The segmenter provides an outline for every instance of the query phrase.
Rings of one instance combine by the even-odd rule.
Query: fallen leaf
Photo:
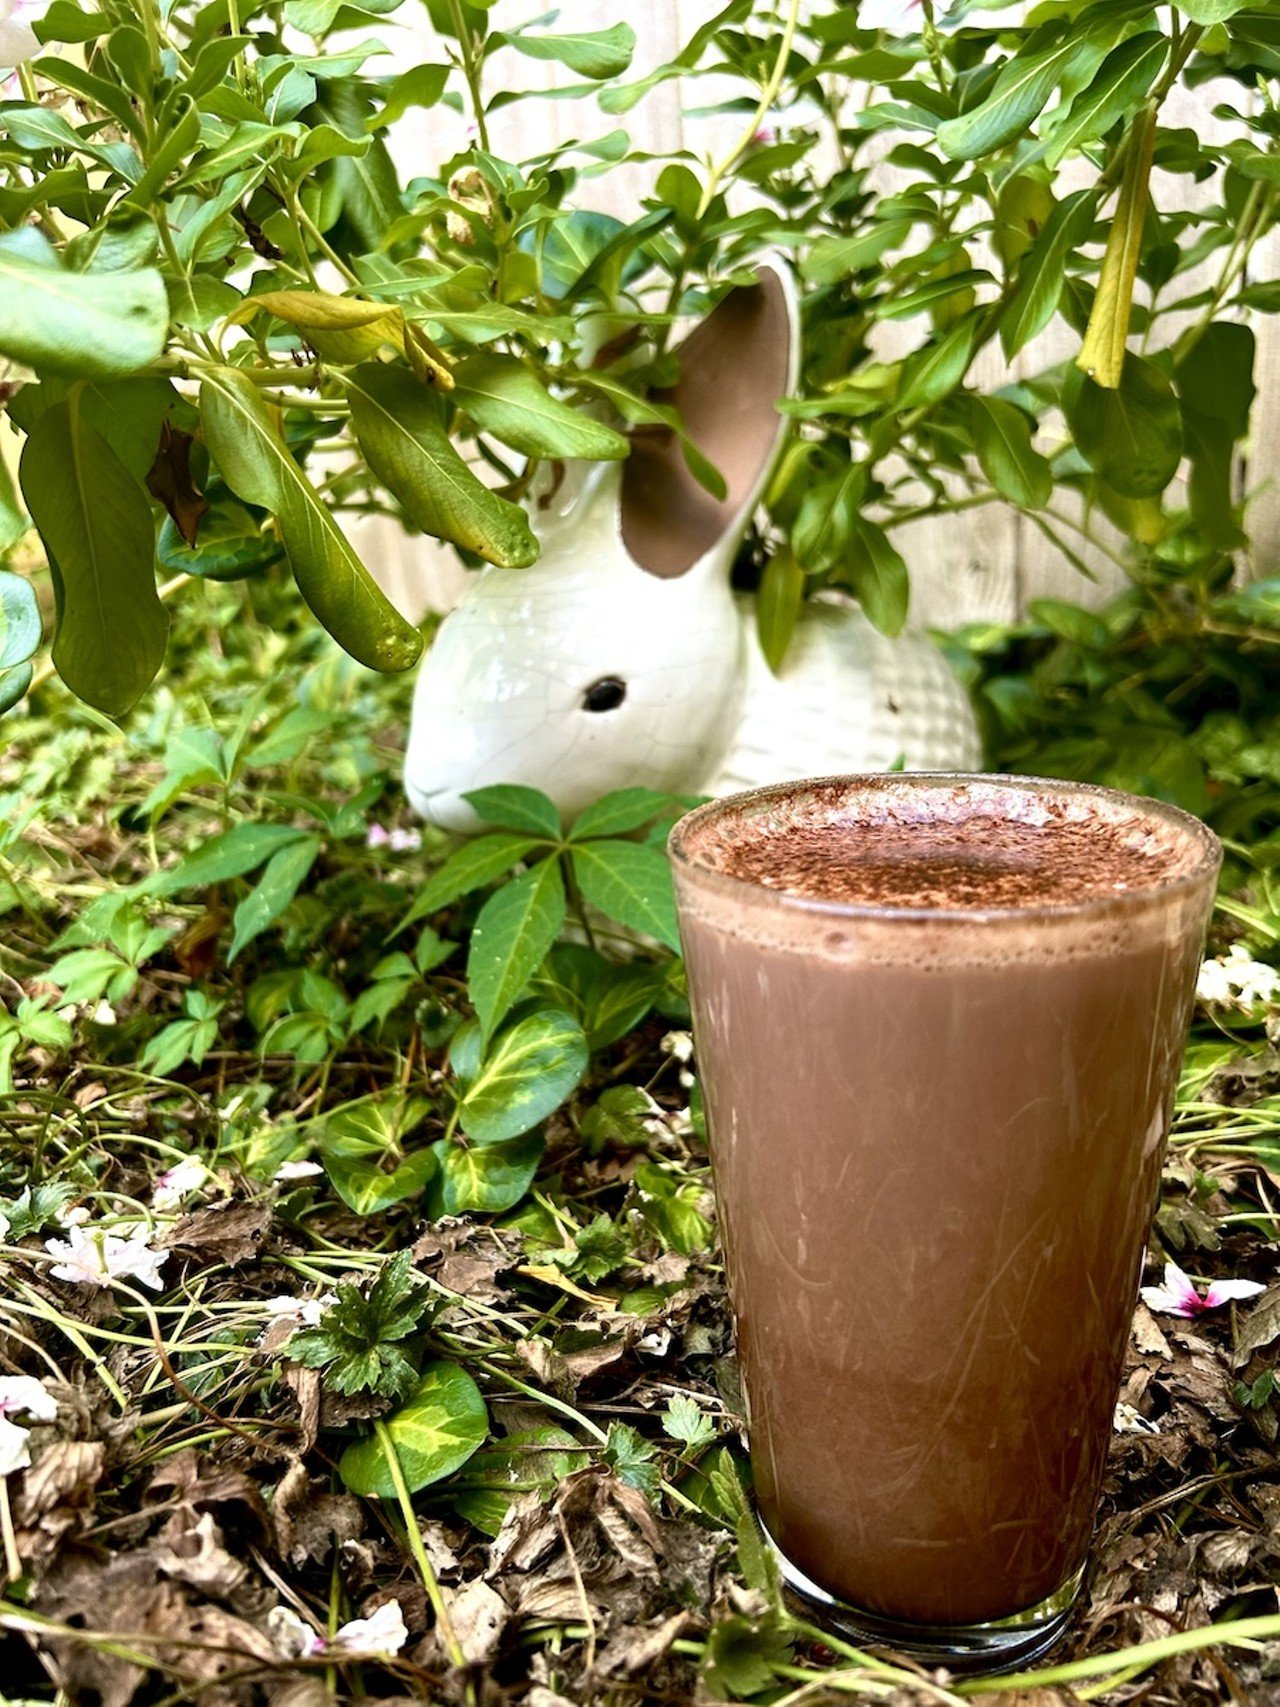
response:
[[[451,1624],[468,1665],[478,1666],[488,1664],[497,1654],[503,1634],[511,1618],[510,1608],[500,1595],[482,1578],[476,1578],[454,1591],[446,1591],[446,1600]]]
[[[159,1239],[158,1245],[214,1263],[223,1263],[233,1266],[258,1257],[272,1217],[272,1205],[268,1198],[260,1198],[249,1202],[229,1201],[204,1207],[184,1216]]]

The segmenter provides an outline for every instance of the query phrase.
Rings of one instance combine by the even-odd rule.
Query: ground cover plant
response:
[[[536,794],[497,788],[476,802],[490,829],[461,849],[409,823],[396,785],[408,685],[364,669],[412,662],[420,637],[384,608],[332,516],[379,507],[516,571],[535,548],[517,501],[537,461],[622,454],[624,427],[677,427],[651,397],[677,308],[698,308],[766,243],[794,250],[804,276],[809,352],[796,432],[745,571],[775,658],[803,591],[841,583],[887,628],[901,621],[908,578],[893,529],[923,509],[1017,503],[1059,543],[1093,527],[1057,501],[1078,490],[1122,530],[1131,589],[1100,614],[1042,599],[1016,627],[972,626],[946,642],[981,707],[995,764],[1138,787],[1207,815],[1229,852],[1122,1403],[1088,1605],[1061,1663],[1041,1668],[1023,1700],[1270,1701],[1280,1689],[1276,1580],[1280,943],[1276,584],[1237,585],[1249,518],[1228,472],[1252,404],[1253,337],[1238,312],[1276,306],[1247,263],[1274,218],[1276,23],[1264,7],[1049,4],[1024,25],[923,5],[892,34],[849,7],[729,4],[655,82],[730,69],[741,140],[716,160],[671,159],[632,228],[582,211],[583,175],[627,161],[629,28],[573,35],[567,17],[522,28],[499,7],[429,1],[437,58],[390,80],[346,28],[394,29],[395,0],[82,8],[59,1],[0,109],[0,349],[25,450],[20,488],[0,494],[0,692],[12,706],[0,792],[0,1359],[0,1623],[11,1699],[116,1704],[383,1701],[954,1701],[1015,1686],[938,1682],[847,1648],[792,1618],[753,1530],[698,1091],[661,837],[683,802],[628,790],[564,826]],[[577,74],[583,144],[509,163],[488,148],[499,43]],[[449,99],[473,115],[474,142],[401,184],[384,136],[407,107]],[[1014,355],[1059,316],[1089,353],[988,397],[969,380],[973,355],[995,337]],[[1171,87],[1215,72],[1237,89],[1239,135],[1220,145],[1160,120]],[[898,128],[899,195],[872,195],[869,139]],[[1192,212],[1170,191],[1194,178],[1220,191]],[[456,448],[494,464],[501,490],[481,486]],[[876,352],[887,324],[915,340],[893,361]],[[1243,1300],[1207,1286],[1242,1278],[1266,1289]],[[844,106],[857,85],[877,93],[864,119]]]
[[[5,1214],[0,1524],[5,1550],[6,1689],[31,1701],[598,1700],[959,1700],[982,1686],[930,1683],[821,1637],[787,1613],[747,1512],[747,1474],[688,1021],[657,838],[680,804],[631,791],[588,811],[564,840],[537,797],[499,790],[482,803],[494,828],[459,849],[407,822],[395,775],[405,702],[328,643],[280,586],[206,584],[182,607],[167,684],[117,729],[49,686],[21,724],[6,767],[0,1209]],[[1273,863],[1280,779],[1273,727],[1277,589],[1264,584],[1177,607],[1205,665],[1193,694],[1168,657],[1166,594],[1096,618],[1050,606],[1020,628],[962,635],[1011,760],[1155,786],[1208,812],[1231,849],[1146,1279],[1153,1307],[1139,1311],[1087,1609],[1041,1700],[1267,1701],[1277,1657],[1276,1185],[1280,1179],[1280,905]],[[1107,773],[1097,725],[1133,718],[1134,694],[1188,756],[1173,779]],[[1259,1281],[1260,1295],[1217,1303],[1212,1278]],[[1190,1295],[1166,1260],[1202,1283]]]

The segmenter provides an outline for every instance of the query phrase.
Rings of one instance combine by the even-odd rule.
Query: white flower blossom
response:
[[[1200,1000],[1208,1004],[1251,1009],[1260,1004],[1280,1001],[1280,971],[1265,963],[1253,960],[1243,945],[1238,943],[1232,946],[1225,957],[1207,960],[1202,964],[1197,981],[1196,993]]]
[[[687,1031],[673,1029],[662,1038],[659,1046],[662,1053],[669,1055],[682,1064],[687,1064],[693,1057],[693,1036]]]
[[[203,1185],[207,1177],[207,1170],[203,1163],[194,1158],[187,1158],[162,1173],[157,1180],[153,1192],[153,1207],[163,1213],[178,1209],[185,1198]]]
[[[1160,1433],[1158,1424],[1143,1416],[1131,1403],[1120,1401],[1115,1408],[1113,1423],[1115,1431],[1119,1433],[1139,1433],[1153,1435]]]
[[[391,1657],[401,1650],[409,1637],[399,1602],[393,1599],[378,1607],[369,1618],[351,1620],[338,1628],[329,1646],[343,1649],[352,1654]]]
[[[57,1414],[57,1403],[39,1380],[31,1377],[0,1377],[0,1417],[23,1413],[38,1421],[50,1421],[55,1419]]]
[[[279,1651],[291,1658],[306,1658],[341,1650],[348,1654],[375,1657],[391,1657],[401,1650],[409,1636],[398,1601],[391,1600],[376,1609],[369,1618],[354,1619],[340,1626],[331,1639],[322,1636],[296,1612],[283,1605],[276,1606],[266,1618],[268,1635]]]
[[[40,1381],[30,1377],[0,1377],[0,1477],[4,1477],[16,1470],[25,1468],[31,1464],[28,1429],[10,1420],[12,1415],[25,1414],[35,1421],[53,1421],[57,1414],[57,1404]]]
[[[0,1416],[0,1478],[6,1477],[14,1471],[28,1467],[31,1462],[28,1430]]]
[[[106,1027],[117,1025],[117,1016],[114,1008],[107,1000],[102,999],[95,1006],[92,1011],[91,1017],[94,1023]]]
[[[91,1218],[92,1211],[86,1206],[82,1205],[66,1206],[55,1214],[54,1219],[59,1226],[69,1228],[86,1224]]]
[[[326,1293],[315,1299],[300,1299],[287,1295],[281,1295],[266,1301],[264,1306],[270,1319],[269,1324],[285,1323],[296,1329],[304,1327],[315,1327],[319,1325],[326,1311],[337,1302],[336,1294]]]
[[[283,1163],[273,1175],[274,1181],[283,1183],[317,1176],[323,1174],[323,1167],[314,1161],[306,1160],[294,1160]]]
[[[32,23],[42,16],[48,0],[0,0],[0,66],[11,68],[23,64],[41,51],[41,44],[32,27]]]
[[[149,1229],[142,1225],[126,1238],[100,1230],[74,1226],[67,1240],[46,1239],[45,1250],[58,1261],[50,1271],[54,1277],[71,1282],[104,1287],[119,1279],[133,1279],[158,1291],[163,1285],[159,1271],[169,1253],[151,1249],[148,1243]]]

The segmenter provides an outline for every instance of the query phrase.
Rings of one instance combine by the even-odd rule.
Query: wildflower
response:
[[[25,1414],[35,1421],[52,1421],[57,1415],[57,1404],[39,1381],[29,1377],[0,1377],[0,1478],[27,1466],[31,1463],[27,1428],[9,1420],[11,1415]]]
[[[399,1652],[407,1640],[408,1634],[399,1602],[393,1599],[378,1607],[370,1617],[352,1620],[339,1627],[329,1645],[333,1648],[341,1648],[354,1654],[390,1657]]]
[[[283,1605],[277,1605],[267,1616],[267,1632],[270,1639],[279,1651],[291,1658],[309,1658],[323,1652],[327,1645],[326,1639],[315,1631],[298,1613]]]
[[[98,1001],[92,1011],[91,1018],[95,1024],[105,1027],[117,1025],[117,1015],[112,1005],[105,998]]]
[[[275,1182],[284,1183],[322,1175],[324,1171],[320,1164],[309,1160],[291,1160],[283,1163],[276,1171],[273,1177]]]
[[[662,1038],[659,1046],[662,1053],[672,1056],[679,1063],[686,1064],[693,1058],[693,1040],[689,1031],[673,1030]]]
[[[91,1219],[91,1210],[85,1205],[64,1206],[55,1214],[54,1219],[57,1225],[68,1229],[77,1226],[83,1225]]]
[[[1232,945],[1225,957],[1206,960],[1201,967],[1197,982],[1196,996],[1205,1003],[1249,1009],[1259,1004],[1280,1000],[1280,971],[1265,963],[1253,960],[1245,947],[1239,943]]]
[[[162,1286],[159,1271],[169,1253],[151,1249],[148,1243],[149,1228],[142,1226],[126,1237],[73,1225],[68,1240],[46,1239],[44,1250],[57,1261],[50,1271],[54,1277],[71,1282],[104,1287],[119,1279],[134,1279],[158,1291]]]
[[[291,1328],[318,1327],[327,1309],[337,1302],[336,1294],[326,1293],[315,1299],[298,1299],[288,1295],[281,1295],[266,1301],[264,1306],[272,1323],[287,1323]]]
[[[366,846],[372,849],[387,847],[391,852],[406,852],[417,851],[421,846],[421,834],[416,830],[393,827],[389,830],[380,823],[375,822],[370,825],[366,835]]]
[[[42,16],[46,5],[40,0],[0,0],[0,66],[15,67],[26,62],[41,51],[41,44],[32,27],[32,22]]]
[[[207,1176],[207,1171],[203,1163],[194,1158],[187,1158],[164,1172],[157,1180],[153,1192],[153,1207],[163,1213],[178,1209],[184,1198],[201,1187]]]
[[[393,1599],[381,1605],[369,1618],[354,1619],[340,1626],[331,1639],[320,1635],[292,1609],[281,1605],[274,1608],[267,1618],[268,1634],[279,1650],[291,1657],[308,1658],[338,1650],[349,1654],[374,1657],[390,1657],[398,1653],[409,1637],[399,1603]]]
[[[1202,1297],[1187,1275],[1173,1261],[1166,1262],[1163,1286],[1142,1288],[1141,1298],[1152,1311],[1188,1318],[1195,1318],[1232,1300],[1252,1297],[1266,1290],[1261,1283],[1245,1280],[1214,1281]]]

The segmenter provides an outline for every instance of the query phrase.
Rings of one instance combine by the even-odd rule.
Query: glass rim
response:
[[[692,883],[725,898],[747,899],[786,912],[845,920],[917,922],[961,926],[987,922],[1036,921],[1049,922],[1098,918],[1186,895],[1216,876],[1224,855],[1219,837],[1199,817],[1168,802],[1096,784],[1012,773],[913,771],[841,773],[767,784],[708,801],[686,813],[671,827],[666,846],[673,868],[687,875]],[[803,796],[806,791],[867,783],[904,791],[941,785],[957,787],[978,783],[995,791],[1052,794],[1079,799],[1104,801],[1182,832],[1199,845],[1200,856],[1190,870],[1118,892],[1085,900],[985,907],[910,907],[800,895],[728,873],[698,859],[688,844],[701,827],[750,804]]]

